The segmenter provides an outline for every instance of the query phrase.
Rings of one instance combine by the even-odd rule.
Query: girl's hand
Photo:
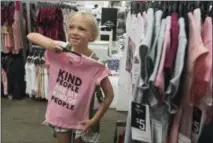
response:
[[[53,41],[52,43],[51,41],[51,46],[50,47],[52,48],[49,48],[53,51],[58,53],[63,51],[63,49],[57,42]]]
[[[85,128],[84,129],[83,131],[87,133],[89,133],[91,131],[91,127],[95,124],[95,121],[93,119],[89,119],[89,120],[81,122],[81,124],[83,124]]]

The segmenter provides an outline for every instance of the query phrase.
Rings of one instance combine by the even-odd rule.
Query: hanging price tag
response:
[[[192,128],[192,142],[198,142],[198,138],[199,139],[202,128],[201,125],[202,127],[202,121],[203,123],[202,116],[203,116],[202,113],[201,109],[198,109],[200,108],[194,106],[193,109],[193,113]]]
[[[143,131],[147,130],[146,129],[146,117],[145,119],[146,115],[146,106],[136,103],[132,102],[132,118],[131,123],[132,121],[132,127],[139,129]]]
[[[144,105],[133,102],[132,103],[131,107],[132,115],[131,119],[132,133],[132,139],[134,140],[147,142],[151,142],[151,137],[150,122],[150,118],[149,109],[148,105]]]
[[[199,134],[200,130],[201,122],[202,112],[199,108],[195,107],[193,109],[193,117],[192,128],[192,132],[198,134]]]

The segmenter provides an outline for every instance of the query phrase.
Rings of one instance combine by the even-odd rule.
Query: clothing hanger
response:
[[[63,52],[69,52],[81,57],[81,54],[75,52],[70,50],[66,47],[64,47],[63,50]]]
[[[133,0],[131,3],[131,14],[134,14],[135,8],[134,10],[135,6],[135,2]]]
[[[140,2],[139,5],[139,11],[141,14],[144,10],[145,6],[144,2]]]
[[[200,1],[194,1],[194,9],[199,8],[200,8]]]
[[[168,3],[168,14],[169,16],[172,12],[172,8],[174,4],[174,1],[173,3],[169,2]]]
[[[172,14],[174,12],[178,12],[178,3],[180,2],[176,1],[174,2],[173,3],[171,7]]]
[[[178,8],[179,11],[178,12],[180,16],[180,17],[184,17],[187,12],[185,6],[183,2],[180,2]]]
[[[189,11],[192,12],[193,12],[194,8],[195,10],[195,5],[196,5],[194,1],[192,2],[188,2],[190,3],[189,6]]]
[[[137,14],[140,13],[140,4],[141,2],[140,1],[136,1],[136,10],[135,8],[136,12],[136,16],[137,18]]]
[[[165,1],[163,5],[163,18],[166,18],[168,15],[168,1]]]
[[[207,9],[208,5],[207,7],[208,4],[206,2],[202,1],[200,4],[200,8],[202,15],[201,16],[203,23],[207,15],[207,11],[208,7]]]
[[[157,10],[160,10],[161,8],[162,1],[161,3],[161,1],[157,1]]]
[[[152,4],[152,6],[155,11],[159,10],[159,1],[154,1]]]
[[[213,2],[211,2],[213,1],[209,2],[209,10],[208,8],[209,12],[208,10],[208,16],[213,17]]]

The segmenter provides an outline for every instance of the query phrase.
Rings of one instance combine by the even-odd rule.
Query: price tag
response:
[[[146,106],[133,102],[132,103],[132,119],[131,121],[132,127],[139,129],[143,131],[146,131],[146,117],[145,119],[146,115]]]
[[[149,109],[148,105],[144,105],[133,102],[132,101],[131,107],[131,111],[132,111],[131,115],[131,119],[132,135],[132,139],[134,140],[147,142],[151,142],[151,135],[150,122],[150,118]]]
[[[180,133],[179,134],[178,139],[178,143],[191,143],[191,139],[184,135]]]
[[[202,112],[199,108],[195,107],[193,109],[193,117],[192,128],[192,132],[198,134],[199,134],[200,130],[201,122]]]

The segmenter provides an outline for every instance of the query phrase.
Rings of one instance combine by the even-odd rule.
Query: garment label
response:
[[[144,105],[133,102],[132,101],[131,107],[132,115],[131,119],[132,135],[132,139],[134,140],[147,142],[151,142],[151,138],[150,121],[149,107],[148,105]]]
[[[178,139],[178,143],[191,143],[191,139],[184,135],[180,133],[179,134]]]
[[[134,59],[134,60],[132,68],[132,84],[136,84],[137,80],[138,76],[139,78],[140,72],[140,66],[139,59],[135,58]]]
[[[202,112],[199,108],[195,107],[193,109],[193,117],[192,128],[192,132],[198,134],[199,134],[201,125],[201,122]]]

